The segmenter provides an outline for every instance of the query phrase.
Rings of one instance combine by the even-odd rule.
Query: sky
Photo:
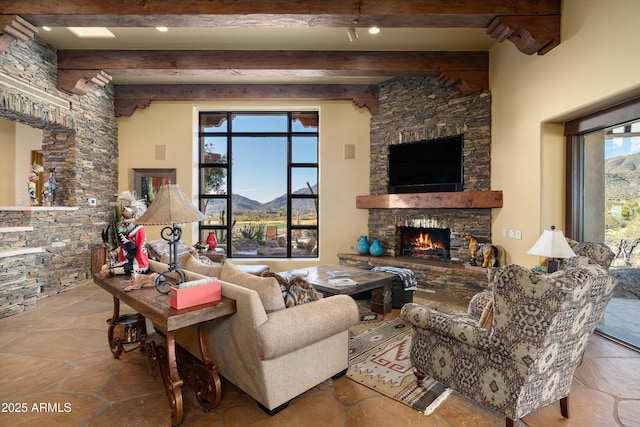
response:
[[[232,178],[233,193],[264,203],[286,194],[287,190],[287,137],[243,137],[237,136],[233,138],[232,169]],[[286,116],[282,117],[262,117],[258,115],[252,115],[243,120],[237,116],[233,121],[234,131],[286,132],[287,128]],[[293,141],[293,162],[317,163],[317,137],[296,137]],[[292,174],[293,191],[305,188],[307,181],[312,185],[317,185],[317,176],[318,172],[316,168],[295,168]],[[293,126],[294,131],[305,131],[295,120]],[[305,129],[310,132],[316,129]]]
[[[628,137],[624,138],[617,138],[609,139],[605,140],[605,159],[607,159],[618,156],[623,155],[627,155],[635,153],[640,152],[640,137]]]
[[[605,160],[616,156],[633,154],[639,152],[640,152],[640,136],[635,136],[631,137],[605,139]],[[631,123],[630,132],[640,132],[640,122]],[[624,127],[620,127],[613,130],[613,133],[621,132],[625,131]]]

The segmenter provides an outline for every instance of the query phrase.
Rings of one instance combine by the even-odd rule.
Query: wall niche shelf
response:
[[[356,208],[360,209],[393,208],[420,208],[467,209],[492,208],[499,208],[503,206],[503,195],[501,190],[496,191],[462,192],[407,193],[403,194],[389,194],[356,196]]]

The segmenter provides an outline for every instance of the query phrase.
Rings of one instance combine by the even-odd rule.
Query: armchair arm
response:
[[[425,306],[414,303],[410,303],[404,305],[401,311],[401,317],[415,328],[428,330],[436,334],[451,338],[466,345],[486,350],[491,349],[495,350],[497,345],[492,336],[491,332],[477,325],[477,320],[465,313],[450,314],[444,314]]]
[[[483,291],[474,295],[469,302],[468,309],[467,313],[475,320],[479,320],[485,307],[490,299],[493,299],[493,294],[489,291]]]
[[[268,360],[291,352],[322,340],[347,330],[358,321],[358,309],[354,300],[346,295],[337,295],[270,313],[267,320],[256,329],[257,335],[259,352],[261,360]]]

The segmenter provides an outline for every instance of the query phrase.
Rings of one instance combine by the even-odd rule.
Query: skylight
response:
[[[115,38],[115,36],[110,30],[105,27],[67,27],[67,29],[80,38]]]

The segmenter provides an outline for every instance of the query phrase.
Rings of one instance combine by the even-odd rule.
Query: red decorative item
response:
[[[209,250],[214,250],[217,246],[217,239],[215,233],[216,232],[209,232],[206,242],[208,244]]]

